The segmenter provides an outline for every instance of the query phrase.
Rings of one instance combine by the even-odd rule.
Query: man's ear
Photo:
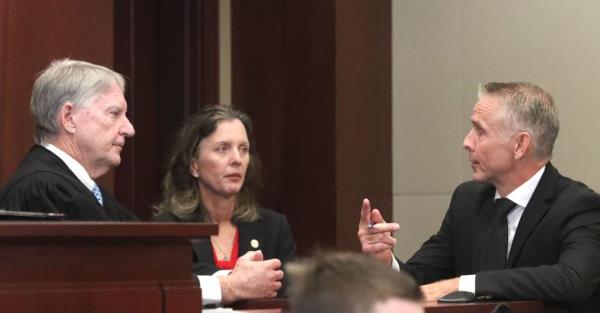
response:
[[[513,150],[515,159],[521,159],[527,154],[530,149],[532,149],[532,143],[530,134],[526,132],[519,132],[515,135],[514,152]]]
[[[75,105],[70,102],[65,102],[62,106],[59,112],[59,124],[66,132],[70,134],[74,134],[76,130],[76,122],[74,117]]]

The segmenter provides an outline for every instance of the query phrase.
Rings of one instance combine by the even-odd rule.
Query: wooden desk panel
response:
[[[429,302],[425,304],[425,313],[489,313],[499,303],[506,303],[511,307],[514,313],[545,313],[546,309],[541,301],[506,301],[504,302],[479,302],[459,304],[442,304],[434,302]],[[272,313],[287,312],[289,308],[289,302],[285,299],[255,299],[238,302],[232,306],[237,311],[241,311],[251,313]]]
[[[166,312],[181,313],[201,312],[201,291],[192,272],[192,251],[190,239],[205,237],[217,233],[217,226],[193,223],[49,222],[0,222],[0,312],[54,313],[85,312],[101,313],[108,312],[158,313]]]
[[[433,302],[429,302],[425,304],[425,312],[428,313],[489,313],[499,303],[505,303],[511,307],[513,313],[543,313],[547,311],[541,301],[506,301],[504,302],[477,302],[471,303],[449,304],[444,304]]]

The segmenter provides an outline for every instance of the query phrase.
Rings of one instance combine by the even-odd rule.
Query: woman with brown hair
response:
[[[273,297],[281,286],[282,273],[280,266],[295,256],[295,246],[289,225],[282,214],[259,207],[254,195],[261,182],[260,164],[253,141],[251,120],[246,114],[227,106],[218,105],[207,107],[187,120],[179,133],[173,148],[166,175],[163,182],[163,200],[158,206],[160,214],[154,220],[163,221],[202,222],[219,224],[219,233],[208,240],[194,243],[195,258],[194,271],[201,279],[204,303],[229,302],[250,298]],[[212,300],[207,286],[217,284],[217,291]]]

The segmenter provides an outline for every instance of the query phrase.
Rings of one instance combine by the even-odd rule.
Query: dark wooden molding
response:
[[[301,254],[309,253],[316,248],[358,249],[356,234],[362,198],[371,197],[388,219],[392,209],[391,114],[391,1],[368,2],[356,0],[321,0],[293,1],[265,0],[258,3],[240,0],[232,0],[232,103],[247,112],[254,118],[257,143],[264,166],[265,187],[260,198],[262,205],[285,213],[289,219]]]
[[[0,83],[1,96],[0,135],[0,149],[2,156],[0,160],[0,188],[5,184],[33,143],[33,123],[30,115],[29,102],[32,87],[36,74],[45,68],[52,60],[68,57],[87,61],[111,67],[113,62],[113,28],[112,1],[92,1],[66,0],[45,2],[33,1],[15,1],[5,0],[0,2],[1,48],[0,67],[2,79]],[[112,181],[110,173],[102,181],[106,188],[112,191]]]
[[[115,171],[115,195],[124,205],[134,210],[141,219],[148,219],[152,214],[154,205],[160,201],[160,187],[170,148],[176,133],[185,118],[205,104],[218,102],[218,0],[203,1],[193,0],[174,1],[160,0],[127,0],[115,2],[115,68],[129,78],[127,97],[130,117],[136,130],[136,136],[129,140],[123,152],[123,162]]]

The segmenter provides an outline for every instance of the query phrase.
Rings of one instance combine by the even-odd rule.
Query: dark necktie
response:
[[[508,234],[507,215],[517,204],[506,198],[500,198],[495,200],[494,207],[494,217],[489,230],[489,234],[486,246],[483,248],[481,266],[480,270],[493,270],[502,269],[506,268],[508,240]]]

